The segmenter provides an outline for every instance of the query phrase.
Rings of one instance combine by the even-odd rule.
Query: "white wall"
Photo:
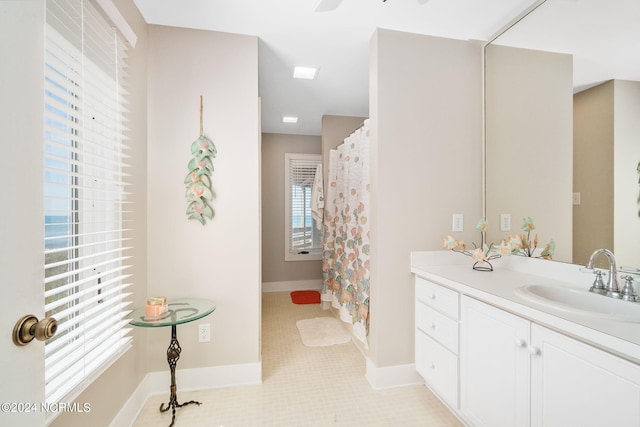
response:
[[[148,265],[149,271],[148,296],[189,297],[209,298],[217,303],[217,310],[205,319],[178,327],[178,336],[183,350],[178,369],[257,363],[260,359],[261,274],[260,267],[260,140],[258,84],[258,38],[249,36],[150,25],[148,89]],[[214,218],[204,226],[193,220],[187,220],[184,181],[190,157],[190,145],[199,135],[199,96],[204,96],[204,132],[216,145],[218,152],[212,177]],[[160,328],[148,332],[147,353],[149,371],[167,371],[165,349],[169,342],[169,329]],[[197,327],[199,323],[211,323],[211,343],[197,343]]]
[[[458,236],[468,241],[479,238],[473,227],[482,213],[481,156],[482,97],[481,48],[476,43],[378,29],[370,41],[370,103],[372,152],[371,219],[371,291],[370,362],[378,368],[409,364],[414,362],[414,294],[410,263],[410,251],[442,249],[442,236],[451,233],[451,215],[462,212],[465,216],[465,231]]]

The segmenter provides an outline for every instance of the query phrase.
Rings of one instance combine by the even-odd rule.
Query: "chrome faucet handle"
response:
[[[591,292],[600,294],[605,295],[607,292],[603,279],[604,272],[596,269],[592,272],[596,277],[594,281],[594,282],[589,290]]]
[[[625,280],[625,284],[620,292],[621,299],[628,301],[639,301],[639,298],[635,291],[634,286],[633,288],[634,277],[630,275],[625,275],[620,277]]]

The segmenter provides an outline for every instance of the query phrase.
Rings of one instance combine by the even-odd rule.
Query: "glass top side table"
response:
[[[200,406],[201,402],[193,401],[186,402],[179,404],[177,400],[177,388],[175,378],[175,369],[182,350],[177,339],[177,325],[197,320],[202,318],[212,313],[216,308],[215,303],[207,299],[193,298],[181,298],[168,300],[168,312],[157,318],[147,318],[145,314],[145,306],[137,308],[131,313],[130,325],[141,327],[160,327],[171,326],[171,338],[169,346],[167,350],[167,359],[170,369],[171,375],[170,400],[165,409],[163,402],[160,407],[160,412],[165,412],[172,408],[172,420],[169,427],[174,426],[176,409],[191,404],[196,404]]]

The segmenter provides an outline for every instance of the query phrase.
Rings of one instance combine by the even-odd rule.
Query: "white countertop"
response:
[[[469,296],[528,319],[533,322],[553,329],[621,356],[640,365],[640,322],[621,321],[619,320],[542,303],[520,295],[515,290],[527,285],[539,285],[565,287],[587,290],[593,281],[593,276],[579,271],[581,266],[570,264],[517,256],[504,257],[493,261],[494,271],[488,272],[472,270],[472,258],[450,251],[411,252],[411,272],[419,276],[430,280]],[[635,304],[640,319],[640,303],[617,301],[621,304]]]

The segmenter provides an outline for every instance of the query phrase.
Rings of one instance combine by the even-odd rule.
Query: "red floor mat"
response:
[[[314,290],[306,290],[304,291],[294,291],[290,293],[293,304],[319,304],[321,301],[319,292]]]

